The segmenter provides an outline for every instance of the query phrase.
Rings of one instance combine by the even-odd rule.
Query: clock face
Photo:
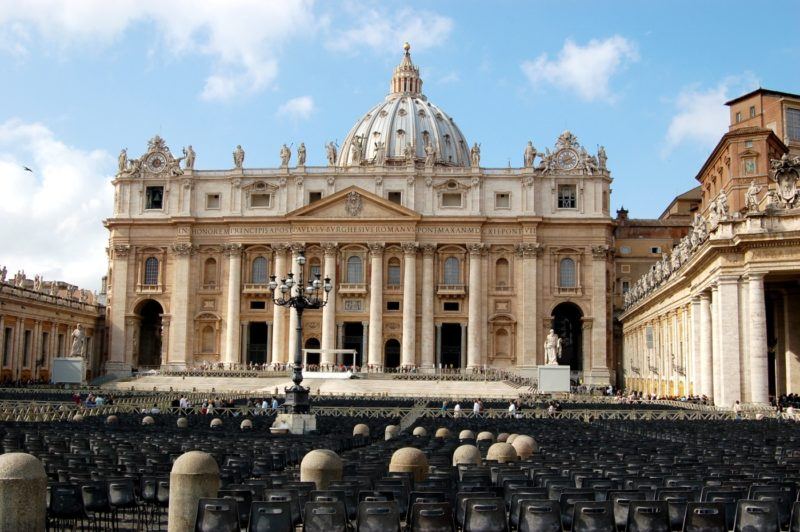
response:
[[[569,170],[573,169],[577,166],[578,158],[577,153],[571,149],[564,149],[558,153],[557,160],[560,167],[564,169]]]
[[[163,154],[158,153],[154,153],[146,159],[145,164],[148,170],[154,173],[160,173],[166,166],[166,159]]]

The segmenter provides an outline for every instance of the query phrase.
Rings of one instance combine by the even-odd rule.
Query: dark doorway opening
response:
[[[319,365],[320,361],[320,352],[306,352],[305,355],[305,365]],[[314,338],[310,338],[305,341],[304,349],[320,349],[320,343],[318,339]]]
[[[441,327],[441,362],[442,368],[460,368],[462,356],[461,348],[462,340],[462,329],[461,324],[455,323],[443,323]]]
[[[572,371],[582,371],[582,319],[583,315],[579,307],[572,303],[561,303],[554,308],[552,315],[552,327],[557,335],[561,338],[562,346],[561,358],[557,361],[562,365],[569,365]]]
[[[363,352],[364,328],[362,322],[344,322],[344,328],[343,349],[351,349],[356,350],[355,365],[363,366]],[[343,361],[346,365],[350,365],[350,361],[348,360]]]
[[[395,339],[390,339],[385,343],[384,352],[384,368],[396,368],[400,366],[400,353],[401,349],[400,342]]]
[[[137,367],[159,367],[162,363],[161,353],[162,343],[162,320],[163,308],[156,300],[147,300],[141,304],[138,313],[141,319],[140,323],[138,353],[133,354],[135,360],[137,360]]]
[[[263,364],[267,362],[268,330],[267,324],[263,322],[250,322],[248,325],[248,330],[247,363],[259,364]]]

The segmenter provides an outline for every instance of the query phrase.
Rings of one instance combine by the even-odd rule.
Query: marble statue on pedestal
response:
[[[553,329],[550,329],[544,343],[545,359],[546,364],[551,365],[558,365],[558,358],[560,358],[562,346],[560,337],[556,334]]]
[[[280,150],[279,154],[281,162],[281,167],[288,167],[288,164],[291,157],[291,152],[289,147],[285,144],[283,144]]]
[[[475,143],[470,150],[471,162],[473,167],[480,167],[480,158],[481,154],[480,145],[481,144]]]
[[[70,352],[70,356],[75,357],[85,357],[86,336],[84,332],[82,324],[77,324],[76,329],[72,332],[71,336],[73,340]]]
[[[537,149],[533,146],[532,141],[528,141],[528,143],[524,151],[524,168],[531,168],[534,166],[534,162],[537,155]]]
[[[6,283],[7,273],[7,269],[4,265],[1,269],[0,267],[0,282]]]
[[[236,149],[233,153],[233,158],[234,164],[236,169],[242,169],[245,156],[245,153],[241,146],[242,145],[237,145]]]
[[[597,154],[598,164],[598,168],[601,170],[605,170],[606,168],[607,157],[604,146],[599,146]]]
[[[194,169],[196,155],[191,144],[189,146],[183,149],[183,151],[185,162],[184,164],[185,168],[190,170]]]
[[[120,153],[118,157],[118,173],[120,174],[126,171],[128,167],[127,154],[127,148],[123,148]]]
[[[337,144],[333,141],[331,141],[326,144],[326,148],[327,158],[329,166],[334,166],[336,162],[337,152]]]
[[[745,197],[745,203],[747,211],[752,213],[754,212],[758,212],[758,195],[762,188],[760,185],[756,185],[755,180],[751,180],[750,184],[746,192]]]
[[[306,148],[303,142],[301,142],[297,150],[297,166],[305,166],[306,158]]]

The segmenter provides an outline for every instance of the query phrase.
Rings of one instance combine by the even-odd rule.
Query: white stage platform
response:
[[[80,357],[53,358],[52,382],[56,384],[82,384],[86,375],[85,368],[85,360]]]
[[[566,392],[570,392],[570,367],[558,365],[538,365],[538,382],[537,391],[541,393]]]

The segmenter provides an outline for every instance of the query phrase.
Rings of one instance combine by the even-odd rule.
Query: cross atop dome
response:
[[[404,94],[414,96],[421,95],[422,81],[419,75],[419,69],[413,64],[410,54],[410,45],[407,41],[403,47],[405,53],[399,65],[395,68],[390,87],[390,94]]]

